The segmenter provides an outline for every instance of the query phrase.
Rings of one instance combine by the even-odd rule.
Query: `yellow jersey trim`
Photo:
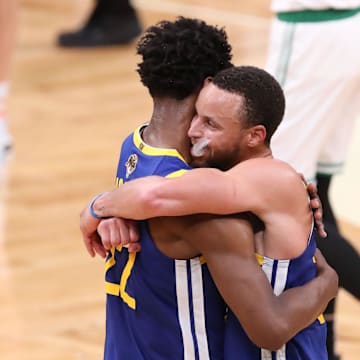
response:
[[[115,249],[120,252],[121,252],[122,248],[122,245],[117,245],[119,246],[114,247],[110,250],[111,256],[105,263],[105,273],[112,267],[116,264],[115,255]]]
[[[115,259],[115,248],[113,248],[109,251],[111,252],[111,256],[105,263],[105,273],[112,267],[114,266],[116,262]]]
[[[119,296],[120,291],[120,287],[119,284],[117,284],[111,283],[106,281],[105,284],[105,292],[108,294],[116,296]]]
[[[257,253],[255,253],[256,259],[260,266],[262,266],[264,263],[264,256],[261,255]]]
[[[143,153],[147,155],[158,156],[171,156],[179,158],[181,160],[186,163],[185,159],[182,157],[176,149],[170,149],[153,147],[144,143],[141,137],[141,131],[147,124],[139,126],[134,132],[133,137],[133,139],[134,143],[139,150]]]
[[[136,253],[129,253],[129,257],[121,276],[120,285],[120,295],[123,300],[130,308],[135,309],[136,307],[136,303],[135,299],[128,294],[127,294],[125,290],[127,282],[128,279],[131,273],[132,268],[133,268],[136,257]]]
[[[189,170],[183,169],[176,171],[169,174],[164,177],[169,178],[173,178],[182,176],[182,175],[188,171]]]
[[[118,187],[124,183],[123,179],[121,178],[116,178],[115,184],[117,188]]]
[[[320,324],[324,324],[325,323],[325,319],[323,314],[320,314],[317,319],[318,320]]]
[[[105,281],[105,292],[110,295],[117,296],[121,295],[120,296],[127,305],[134,310],[136,309],[136,303],[135,299],[131,297],[126,293],[122,293],[121,286],[121,285]]]
[[[120,281],[120,284],[110,283],[112,282],[105,281],[105,292],[110,295],[120,296],[125,303],[132,309],[135,310],[136,308],[136,300],[126,292],[126,286],[136,259],[136,253],[129,253],[128,260],[123,270]],[[105,272],[110,268],[115,265],[116,261],[115,262],[115,248],[111,248],[111,256],[105,264]],[[121,251],[122,246],[117,246],[116,250]]]

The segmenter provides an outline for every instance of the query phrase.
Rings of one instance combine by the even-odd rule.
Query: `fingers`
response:
[[[87,251],[91,257],[95,257],[96,255],[97,254],[103,258],[107,257],[106,256],[106,250],[101,242],[100,237],[96,234],[92,234],[92,235],[85,237],[84,235],[83,240]]]
[[[311,208],[316,212],[314,213],[320,214],[321,217],[322,215],[322,208],[321,203],[319,199],[320,198],[312,198],[310,201]]]
[[[138,243],[139,241],[139,236],[138,223],[135,221],[131,220],[127,220],[128,224],[129,236],[129,243]]]
[[[141,251],[141,245],[138,241],[137,243],[130,243],[128,246],[128,251],[131,253],[136,252],[134,253],[139,252]]]
[[[91,257],[95,257],[95,252],[93,248],[91,239],[86,237],[83,237],[83,241],[87,250],[87,251]]]
[[[91,216],[89,212],[88,205],[80,212],[80,230],[82,235],[83,241],[87,251],[91,257],[95,257],[97,252],[100,256],[103,256],[105,249],[102,248],[102,245],[100,245],[100,239],[97,233],[97,227],[100,221]]]
[[[127,236],[126,233],[126,227],[124,230],[124,224],[116,218],[107,219],[109,220],[108,226],[109,224],[109,242],[111,245],[111,247],[115,247],[123,244],[123,241],[125,241]]]
[[[139,240],[138,226],[136,221],[118,218],[110,218],[102,220],[97,229],[103,245],[106,250],[110,250],[112,248],[120,245],[125,246],[132,243],[133,244],[137,243]],[[139,252],[140,246],[135,246],[132,248]]]
[[[327,237],[327,233],[325,229],[324,224],[321,222],[323,221],[319,222],[316,221],[316,228],[318,233],[320,237],[325,238]]]
[[[129,227],[130,221],[129,221],[125,219],[116,218],[115,221],[115,225],[116,225],[118,230],[119,238],[118,240],[121,245],[126,245],[130,243],[130,231]]]
[[[324,238],[328,237],[323,223],[323,216],[322,205],[319,197],[318,194],[316,185],[314,183],[311,183],[307,184],[307,189],[310,199],[310,204],[312,209],[317,231],[320,237]]]
[[[93,246],[96,253],[103,258],[105,258],[107,254],[107,252],[105,248],[102,244],[101,242],[94,242]]]
[[[313,194],[311,195],[317,196],[317,188],[315,184],[313,183],[307,183],[307,189],[310,195]]]
[[[110,250],[113,246],[113,243],[116,244],[115,246],[119,245],[115,243],[119,237],[114,238],[114,230],[111,230],[112,225],[111,223],[113,219],[103,219],[98,226],[97,230],[102,243],[102,244],[106,250]]]
[[[128,246],[128,251],[131,252],[137,252],[141,251],[141,245],[139,241],[139,235],[138,226],[137,222],[132,220],[128,220],[129,238],[130,242]]]

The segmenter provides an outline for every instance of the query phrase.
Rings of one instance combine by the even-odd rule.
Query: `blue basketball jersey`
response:
[[[201,257],[185,260],[176,260],[163,255],[157,248],[151,238],[146,221],[139,222],[142,251],[136,254],[128,252],[126,248],[119,247],[112,249],[106,261],[105,270],[105,283],[107,295],[106,318],[105,360],[172,360],[208,360],[223,359],[225,305],[211,278],[208,270]],[[139,128],[125,140],[122,146],[117,173],[117,185],[147,175],[177,176],[190,169],[177,150],[156,148],[146,145],[141,138],[142,127]]]
[[[231,311],[229,311],[225,333],[225,360],[317,360],[328,360],[326,345],[326,324],[322,315],[306,328],[301,331],[280,349],[275,352],[260,348],[253,344],[246,334],[236,317]],[[313,230],[307,247],[303,253],[297,258],[290,260],[276,260],[263,256],[257,255],[258,261],[272,286],[276,295],[278,295],[287,289],[305,284],[316,276],[316,269],[314,257],[316,247],[314,230]],[[271,327],[268,331],[272,331]]]

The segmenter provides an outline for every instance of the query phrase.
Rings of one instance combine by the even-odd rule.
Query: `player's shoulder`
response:
[[[267,157],[261,158],[255,158],[243,161],[232,168],[231,172],[235,175],[240,173],[250,178],[254,181],[264,183],[270,183],[275,181],[280,184],[290,184],[294,183],[301,182],[301,177],[299,173],[291,166],[287,163],[278,159]]]
[[[252,158],[239,163],[233,167],[234,170],[243,169],[256,169],[266,171],[273,171],[277,170],[285,173],[287,172],[290,174],[296,172],[289,164],[281,160],[270,157],[260,157],[256,158]]]

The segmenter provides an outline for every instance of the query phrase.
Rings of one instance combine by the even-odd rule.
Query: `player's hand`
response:
[[[329,293],[329,300],[335,298],[338,292],[339,282],[338,276],[335,270],[329,265],[319,249],[316,249],[315,255],[317,272],[318,276],[322,276],[324,280],[325,278],[326,283],[326,287]]]
[[[97,228],[101,220],[95,218],[90,214],[89,207],[87,206],[80,212],[80,230],[82,234],[84,244],[89,254],[93,257],[97,254],[104,258],[106,257],[106,250],[102,243],[100,238],[97,232]]]
[[[316,185],[313,183],[307,183],[303,175],[304,174],[299,173],[303,181],[306,185],[307,189],[310,199],[310,205],[312,209],[315,222],[315,226],[319,235],[323,238],[327,238],[327,235],[323,221],[323,216],[322,205],[319,197],[318,194]]]
[[[111,218],[107,219],[103,219],[98,226],[97,230],[100,237],[103,245],[106,250],[110,250],[111,248],[119,245],[126,246],[129,252],[138,252],[141,250],[141,246],[139,242],[139,236],[137,222],[133,220],[118,218]]]
[[[310,198],[310,204],[312,209],[317,231],[319,235],[323,238],[327,238],[327,235],[323,221],[323,214],[322,205],[319,197],[318,194],[316,185],[312,183],[308,183],[310,184],[307,184],[307,190],[309,194]]]

